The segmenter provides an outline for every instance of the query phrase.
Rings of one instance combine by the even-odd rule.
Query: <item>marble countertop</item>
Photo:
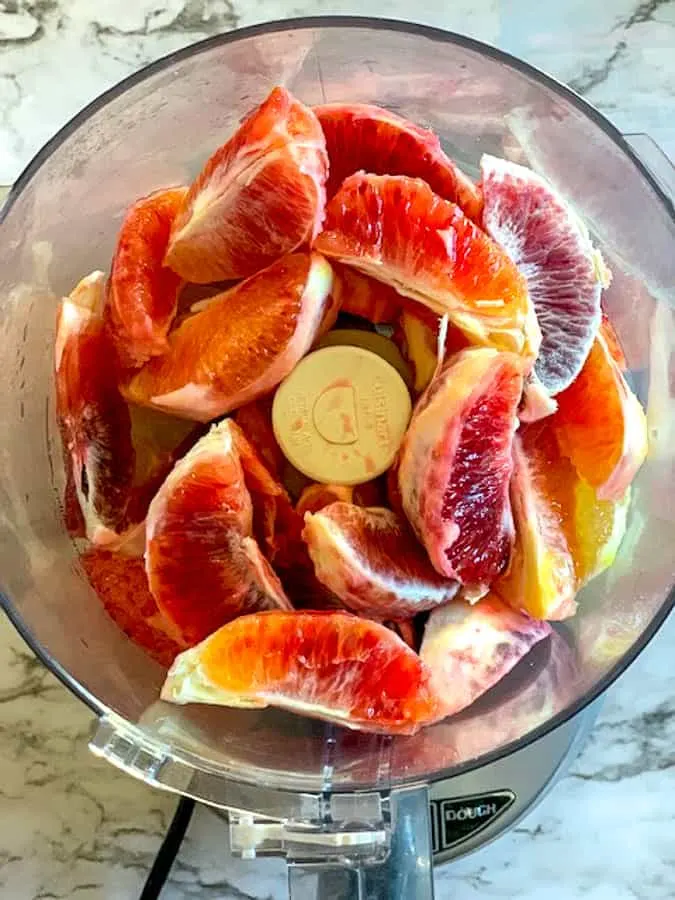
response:
[[[600,720],[571,772],[520,826],[496,843],[437,872],[437,896],[459,900],[663,900],[675,897],[675,822],[670,801],[675,794],[675,672],[672,666],[675,619],[671,620],[608,696]],[[10,900],[125,900],[136,897],[175,807],[175,798],[149,789],[90,756],[87,748],[92,716],[45,671],[5,620],[0,623],[0,897]],[[349,0],[266,0],[44,0],[0,1],[0,182],[10,183],[42,143],[86,102],[124,76],[157,57],[207,35],[268,19],[319,13],[360,13],[364,8]],[[598,106],[625,132],[647,132],[675,160],[675,2],[671,0],[617,0],[604,4],[575,0],[550,4],[519,0],[426,0],[413,15],[404,0],[389,0],[370,9],[374,13],[446,27],[494,43],[560,77]],[[243,862],[228,857],[226,831],[212,813],[202,808],[195,817],[163,897],[167,900],[258,900],[285,897],[284,865],[278,860]]]

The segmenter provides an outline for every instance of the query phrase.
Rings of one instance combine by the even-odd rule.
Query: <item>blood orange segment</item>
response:
[[[229,430],[243,471],[245,484],[251,496],[253,512],[253,533],[262,546],[268,559],[276,565],[291,565],[300,556],[304,557],[304,548],[301,541],[302,519],[293,506],[286,490],[279,480],[269,471],[260,455],[235,422],[231,422]]]
[[[594,249],[585,226],[564,199],[540,176],[528,169],[505,160],[486,155],[481,159],[482,187],[484,199],[483,223],[489,235],[503,247],[525,277],[543,337],[534,370],[547,390],[554,396],[571,384],[583,366],[600,323],[600,295],[608,275],[598,253]]]
[[[275,706],[364,731],[411,734],[437,717],[437,701],[430,688],[428,671],[419,658],[402,640],[385,626],[341,612],[270,612],[245,616],[225,626],[198,646],[181,654],[173,664],[162,691],[162,699],[177,703],[199,702],[238,707]]]
[[[581,372],[573,383],[562,393],[557,396],[558,410],[553,419],[561,447],[571,460],[581,477],[596,489],[599,500],[620,500],[646,457],[648,447],[646,418],[640,403],[628,386],[601,332],[596,339]]]
[[[152,357],[160,355],[168,349],[167,335],[176,314],[178,294],[182,279],[162,264],[173,222],[188,190],[181,187],[156,192],[138,201],[128,210],[119,233],[111,269],[106,311],[116,349],[122,365],[129,367],[138,367]]]
[[[403,354],[414,370],[414,390],[421,393],[429,384],[438,366],[438,347],[441,318],[434,313],[418,304],[410,304],[411,308],[404,309],[401,314],[394,337],[401,346]],[[458,328],[448,325],[445,343],[445,357],[469,346],[469,341]]]
[[[389,111],[376,106],[361,104],[329,104],[314,108],[325,136],[330,168],[327,189],[329,198],[335,194],[346,177],[360,170],[381,175],[402,175],[420,178],[426,182],[436,194],[459,205],[468,216],[478,222],[482,206],[481,196],[476,186],[444,152],[436,135]]]
[[[316,513],[306,515],[303,537],[307,544],[317,578],[352,611],[375,618],[404,618],[429,609],[451,600],[457,594],[458,583],[438,575],[431,565],[424,549],[418,543],[404,520],[390,510],[379,508],[366,509],[347,502],[335,502]]]
[[[348,314],[358,316],[367,320],[374,324],[391,323],[395,321],[400,310],[402,299],[400,295],[390,286],[360,273],[346,266],[341,266],[335,270],[341,289],[341,311]]]
[[[332,303],[332,271],[327,261],[317,254],[298,253],[285,257],[210,303],[206,308],[185,320],[169,337],[169,350],[162,357],[152,360],[130,379],[124,390],[129,400],[199,421],[208,421],[267,394],[288,374],[311,347]]]
[[[132,445],[129,409],[118,391],[115,353],[103,320],[105,277],[102,272],[94,272],[79,283],[70,296],[62,301],[58,311],[55,345],[55,367],[57,412],[67,464],[83,516],[87,538],[96,543],[110,543],[126,526],[134,472],[134,450]]]
[[[419,400],[400,451],[398,467],[398,483],[403,509],[438,572],[449,577],[456,577],[474,593],[481,595],[504,568],[509,558],[513,534],[508,488],[512,470],[511,450],[523,380],[523,359],[511,353],[501,353],[489,347],[462,351],[447,363]]]
[[[106,550],[91,547],[81,555],[80,562],[107,613],[126,635],[161,665],[168,667],[185,645],[176,642],[168,633],[171,629],[159,611],[149,589],[142,559],[122,556]]]
[[[151,503],[146,522],[146,569],[151,591],[161,611],[174,626],[176,635],[187,644],[194,644],[225,623],[241,614],[263,609],[291,608],[278,579],[252,538],[253,510],[237,448],[237,437],[232,422],[226,420],[212,428],[174,468]]]
[[[183,457],[206,432],[206,426],[172,416],[144,407],[130,404],[131,434],[135,455],[135,463],[132,495],[128,509],[129,522],[139,523],[144,520],[150,503],[176,462]]]
[[[551,633],[550,625],[515,611],[493,594],[489,594],[474,605],[454,601],[431,612],[426,625],[419,656],[431,671],[433,686],[441,702],[444,716],[452,715],[467,707],[509,673],[532,648]]]
[[[315,513],[334,503],[341,502],[350,504],[354,502],[354,487],[347,485],[337,485],[314,483],[307,486],[302,492],[296,505],[296,512],[304,518],[306,513]]]
[[[381,505],[385,497],[384,485],[380,479],[355,486],[333,485],[316,483],[307,485],[301,493],[295,508],[296,518],[283,530],[293,536],[289,547],[279,559],[282,580],[295,606],[307,609],[321,610],[326,609],[344,609],[344,604],[331,590],[317,579],[314,568],[306,543],[302,540],[303,520],[305,513],[315,513],[336,502],[354,503],[363,506]],[[300,523],[296,540],[296,523]]]
[[[557,401],[552,397],[533,371],[525,381],[523,395],[518,412],[519,421],[523,423],[530,423],[538,421],[555,413],[558,407]]]
[[[324,214],[327,167],[325,140],[316,116],[282,87],[276,87],[261,105],[251,113],[238,130],[207,162],[190,189],[175,221],[164,262],[188,281],[200,283],[250,276],[314,238],[320,229]]]
[[[315,241],[316,249],[328,256],[392,286],[403,296],[417,301],[441,315],[448,314],[452,322],[478,342],[489,342],[519,352],[527,345],[527,352],[536,352],[538,334],[525,335],[525,327],[532,324],[526,282],[504,251],[467,218],[456,205],[439,197],[422,180],[399,176],[380,176],[358,173],[347,178],[327,208],[324,230]]]
[[[511,500],[516,530],[516,541],[507,572],[493,586],[493,590],[514,609],[524,611],[538,619],[560,620],[572,616],[576,610],[575,596],[577,588],[574,560],[567,539],[573,487],[575,480],[574,472],[558,450],[553,433],[546,420],[541,426],[535,425],[525,429],[514,441],[514,473],[511,488]]]
[[[413,650],[417,652],[419,648],[419,642],[417,633],[413,619],[394,619],[385,621],[383,624],[399,636],[404,643]]]
[[[628,510],[630,506],[631,492],[630,487],[619,501],[608,501],[598,499],[596,491],[582,479],[577,478],[574,490],[574,516],[570,523],[568,541],[573,554],[577,581],[580,587],[606,570],[613,564],[626,531]]]
[[[281,478],[286,462],[284,456],[274,434],[272,423],[272,396],[260,398],[237,409],[233,417],[248,439],[270,472],[277,478]]]

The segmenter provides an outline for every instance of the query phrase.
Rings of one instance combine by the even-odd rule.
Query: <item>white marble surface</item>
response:
[[[672,663],[675,623],[673,619],[609,695],[599,723],[571,773],[519,828],[495,844],[437,873],[437,896],[457,900],[657,900],[675,897],[675,674]],[[0,624],[0,897],[10,900],[125,900],[136,896],[172,813],[174,798],[151,790],[92,758],[85,747],[92,717],[37,662],[5,621]],[[71,115],[109,85],[154,58],[204,36],[270,18],[331,12],[358,13],[365,8],[355,2],[216,0],[3,0],[0,4],[0,182],[11,182],[40,145]],[[417,12],[402,0],[371,6],[371,12],[447,27],[497,44],[563,78],[602,109],[625,131],[647,131],[675,159],[675,3],[671,0],[561,0],[556,4],[516,0],[425,0]],[[210,811],[198,812],[164,895],[165,900],[274,898],[286,896],[283,866],[279,861],[244,863],[227,857],[224,832]]]

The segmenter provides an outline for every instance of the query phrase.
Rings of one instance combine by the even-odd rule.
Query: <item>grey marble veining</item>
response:
[[[671,801],[675,793],[675,674],[672,663],[675,621],[671,621],[609,694],[599,722],[579,760],[543,804],[506,837],[470,857],[437,871],[437,896],[459,900],[661,900],[675,897],[675,825]],[[125,900],[136,896],[174,809],[175,798],[152,790],[91,757],[86,748],[92,717],[32,656],[7,622],[0,623],[0,897],[9,900]],[[0,181],[11,182],[37,149],[76,111],[113,83],[153,59],[204,36],[267,19],[318,13],[360,13],[364,9],[354,2],[214,0],[6,0],[0,4]],[[646,131],[675,158],[675,0],[615,0],[605,4],[574,0],[550,4],[519,0],[427,0],[416,9],[400,0],[370,8],[374,13],[449,28],[498,45],[566,81],[612,118],[625,131]],[[195,818],[165,894],[166,900],[255,900],[286,897],[283,864],[271,859],[248,864],[227,857],[227,834],[213,814],[203,809]]]

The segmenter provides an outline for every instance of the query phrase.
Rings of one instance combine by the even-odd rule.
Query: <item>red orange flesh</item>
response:
[[[514,472],[511,488],[511,503],[515,522],[516,536],[514,548],[507,571],[493,585],[494,592],[517,611],[522,611],[537,619],[560,620],[573,615],[576,610],[575,596],[577,588],[574,561],[568,542],[568,531],[575,476],[574,470],[560,453],[549,420],[545,419],[540,423],[524,427],[513,443]]]
[[[208,421],[267,394],[289,373],[310,348],[323,324],[327,309],[331,307],[332,269],[319,254],[297,253],[286,257],[212,301],[204,309],[185,320],[169,337],[169,349],[163,356],[150,361],[130,379],[123,391],[129,400],[199,421]]]
[[[391,323],[395,321],[399,313],[402,301],[401,296],[390,286],[367,276],[347,266],[341,266],[335,271],[340,284],[341,294],[341,311],[367,320],[374,324]]]
[[[175,220],[164,263],[188,281],[200,283],[251,276],[284,255],[313,239],[320,228],[324,214],[327,161],[323,132],[313,112],[298,101],[284,87],[276,87],[262,104],[248,116],[234,135],[212,155],[189,190]]]
[[[112,263],[108,291],[106,312],[116,350],[124,367],[139,367],[152,357],[163,354],[168,348],[167,336],[176,314],[178,293],[182,282],[177,274],[162,264],[175,215],[185,199],[187,189],[180,187],[156,192],[136,202],[127,212],[120,230]]]
[[[411,734],[437,717],[438,702],[429,687],[429,673],[419,657],[395,634],[385,626],[341,612],[302,612],[288,613],[280,611],[244,616],[223,627],[200,645],[180,655],[173,664],[162,691],[162,698],[171,702],[207,702],[230,706],[252,707],[276,706],[365,731]]]
[[[417,542],[406,521],[390,510],[379,508],[366,509],[351,503],[335,502],[316,513],[306,515],[303,534],[318,579],[352,611],[375,618],[405,618],[447,602],[455,596],[459,587],[457,582],[440,576],[433,568],[423,547]]]
[[[438,137],[433,133],[386,109],[366,104],[328,104],[313,108],[325,135],[330,168],[327,189],[329,198],[335,194],[346,177],[358,171],[364,171],[376,174],[412,176],[424,180],[436,194],[459,205],[471,219],[478,222],[482,206],[482,197],[476,186],[443,151]]]
[[[69,297],[61,302],[57,318],[55,352],[55,367],[57,412],[67,464],[72,474],[72,481],[83,516],[87,536],[95,543],[107,542],[127,527],[127,509],[131,497],[135,457],[131,439],[131,422],[128,408],[119,391],[116,355],[104,324],[103,309],[105,280],[103,273],[95,272],[80,282]],[[68,518],[73,520],[72,509]]]
[[[187,644],[194,644],[228,621],[243,613],[269,608],[291,608],[278,579],[253,538],[253,510],[233,432],[234,424],[227,420],[211,429],[175,467],[150,505],[146,528],[146,568],[151,592],[164,616],[174,625],[176,635]]]
[[[167,668],[185,645],[177,642],[169,635],[170,627],[161,614],[149,589],[142,559],[126,557],[103,549],[91,547],[80,556],[80,562],[107,613],[126,635],[156,661]]]
[[[522,390],[522,358],[483,347],[463,351],[450,359],[419,400],[400,451],[398,467],[398,483],[403,508],[438,573],[457,578],[478,594],[482,594],[507,564],[513,537],[513,530],[508,491],[512,468],[511,448],[516,424],[516,411]]]
[[[645,459],[647,452],[647,431],[645,414],[639,402],[629,387],[615,358],[616,349],[607,343],[602,331],[595,340],[583,368],[573,383],[557,397],[558,411],[552,418],[561,447],[571,460],[580,475],[595,489],[600,500],[620,500]]]
[[[324,229],[315,242],[315,248],[327,256],[394,287],[400,294],[417,301],[440,315],[447,314],[454,323],[478,342],[491,343],[519,352],[529,343],[537,344],[538,334],[526,334],[532,319],[526,283],[505,252],[466,217],[458,206],[437,196],[424,181],[407,177],[358,173],[347,178],[327,208]]]
[[[468,706],[505,676],[530,650],[533,646],[552,632],[549,625],[514,610],[492,593],[473,605],[459,601],[454,601],[431,612],[425,628],[420,655],[431,671],[433,684],[446,716],[455,714]]]

